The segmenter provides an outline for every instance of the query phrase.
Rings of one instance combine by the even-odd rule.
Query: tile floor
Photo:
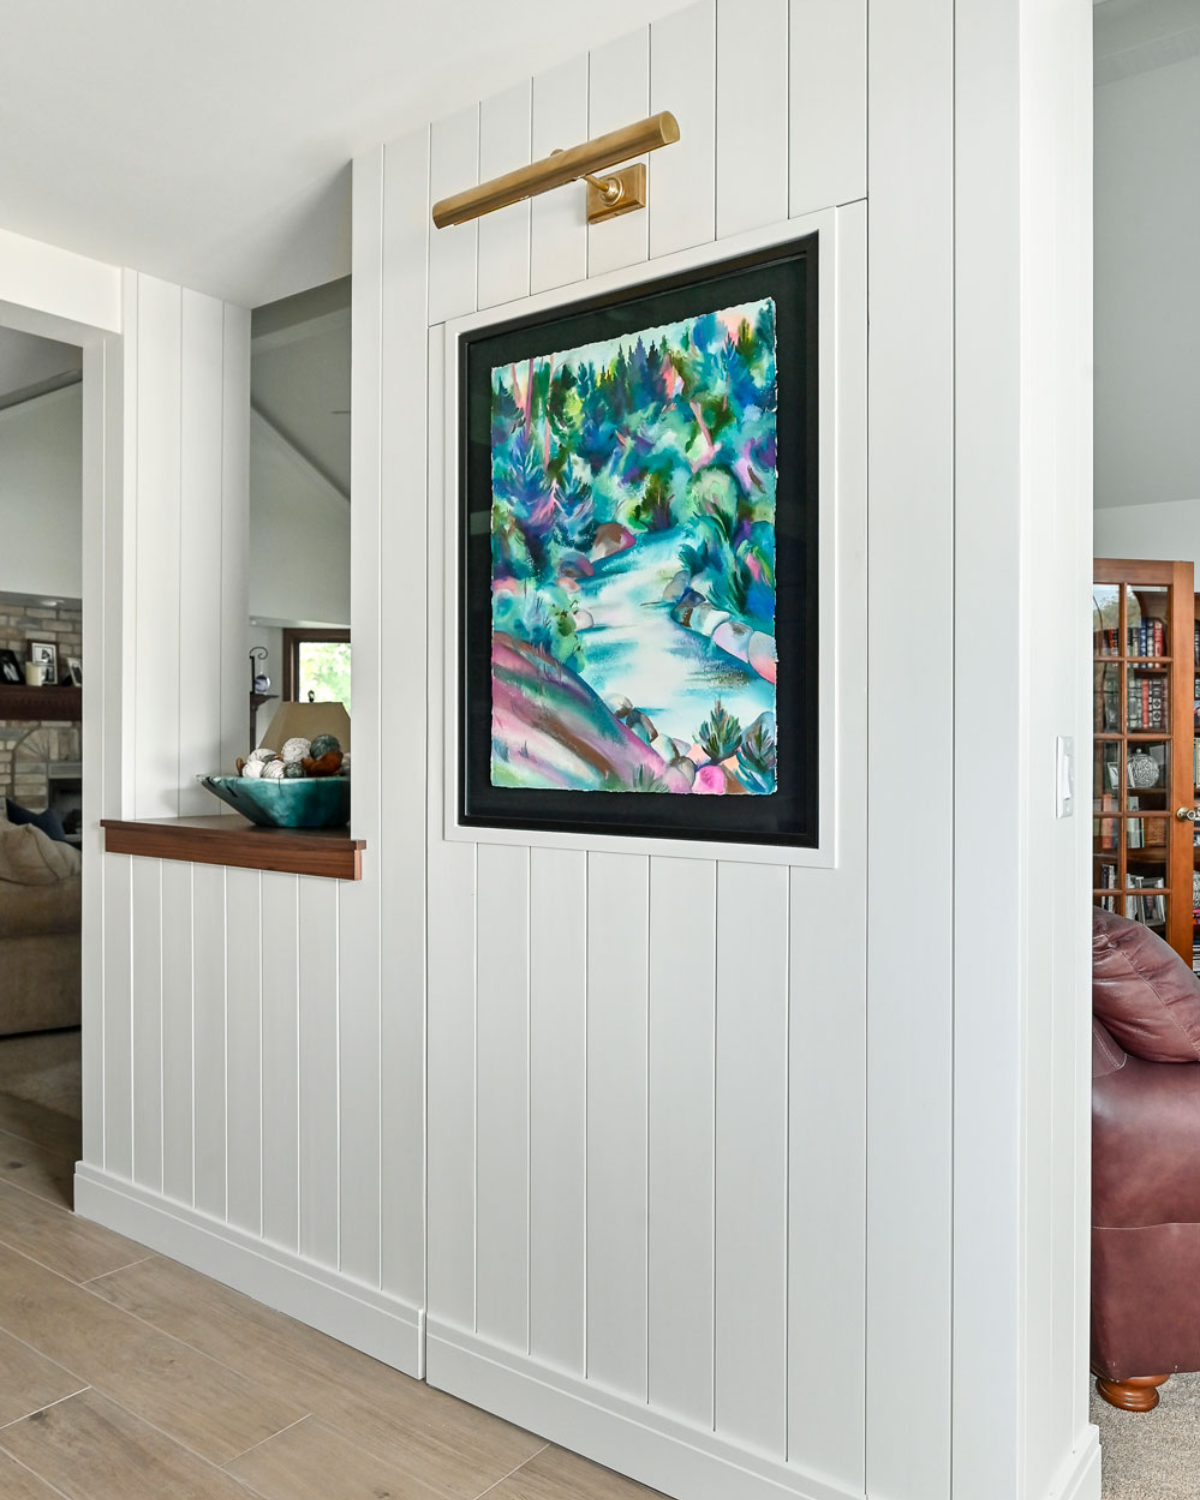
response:
[[[70,1212],[71,1176],[78,1149],[78,1122],[10,1091],[0,1041],[0,1495],[9,1500],[298,1500],[528,1500],[651,1500],[653,1492],[445,1395]]]

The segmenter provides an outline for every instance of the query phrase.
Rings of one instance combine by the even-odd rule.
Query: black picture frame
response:
[[[0,685],[25,685],[25,676],[23,666],[17,654],[10,649],[0,649]]]
[[[819,691],[818,236],[809,235],[545,311],[465,331],[458,338],[459,427],[458,432],[458,819],[460,826],[818,849],[820,842]],[[655,327],[766,297],[775,301],[777,394],[776,599],[778,764],[776,790],[761,796],[683,796],[662,792],[605,792],[495,786],[491,782],[492,710],[491,410],[493,368]]]

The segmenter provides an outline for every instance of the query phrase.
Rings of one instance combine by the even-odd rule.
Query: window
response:
[[[345,630],[286,629],[283,634],[284,701],[341,702],[351,713],[351,634]]]

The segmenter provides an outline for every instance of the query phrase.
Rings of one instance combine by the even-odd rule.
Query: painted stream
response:
[[[581,675],[607,703],[624,696],[653,721],[660,732],[691,745],[717,697],[745,728],[762,712],[775,709],[775,688],[747,665],[726,653],[705,637],[675,621],[662,593],[679,569],[679,530],[644,535],[633,548],[597,563],[594,577],[579,579],[578,606],[591,614],[595,625],[581,634],[587,657]]]

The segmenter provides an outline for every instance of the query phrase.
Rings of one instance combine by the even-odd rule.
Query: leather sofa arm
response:
[[[1124,1066],[1127,1054],[1103,1024],[1094,1015],[1092,1021],[1092,1075],[1093,1079],[1105,1076]]]
[[[1120,1065],[1093,1079],[1093,1227],[1126,1228],[1168,1223],[1200,1223],[1200,1063],[1150,1063],[1128,1054]]]

